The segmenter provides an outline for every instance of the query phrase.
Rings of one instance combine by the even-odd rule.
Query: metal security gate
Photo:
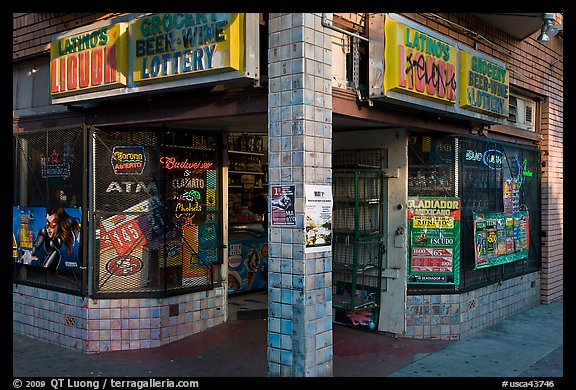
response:
[[[219,134],[186,131],[154,130],[138,131],[94,129],[93,136],[95,249],[94,289],[98,295],[122,293],[165,295],[213,288],[218,264],[222,264],[221,195]]]
[[[335,167],[333,173],[334,212],[333,271],[333,306],[335,310],[334,321],[372,330],[377,328],[381,297],[382,263],[385,251],[384,234],[384,173],[380,168],[381,156],[378,150],[364,150],[352,151],[346,150],[335,153]]]

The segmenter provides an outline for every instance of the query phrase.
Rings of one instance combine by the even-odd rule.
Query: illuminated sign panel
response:
[[[385,24],[385,34],[386,38],[385,51],[385,65],[384,87],[385,91],[394,91],[411,95],[449,105],[455,104],[457,95],[456,71],[457,59],[457,50],[455,46],[424,32],[387,17]]]
[[[509,112],[509,77],[508,70],[504,67],[473,53],[462,49],[460,52],[460,106],[472,110],[498,116],[507,117]]]
[[[105,26],[86,32],[69,35],[51,41],[50,92],[52,96],[76,94],[126,85],[127,66],[126,23],[120,23],[110,26]]]
[[[135,20],[132,29],[132,44],[133,80],[136,84],[170,79],[209,73],[214,73],[227,71],[242,70],[244,66],[244,14],[216,13],[163,13],[149,15]]]

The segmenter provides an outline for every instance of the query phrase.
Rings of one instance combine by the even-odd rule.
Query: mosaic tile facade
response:
[[[319,377],[332,376],[332,256],[331,252],[305,253],[304,189],[307,184],[332,184],[332,133],[331,36],[324,33],[320,14],[270,14],[269,37],[269,105],[268,109],[269,159],[269,186],[294,186],[295,225],[271,226],[269,232],[268,307],[268,375],[275,377]]]
[[[13,285],[13,328],[17,333],[34,337],[72,349],[90,353],[149,348],[157,347],[180,339],[224,322],[226,300],[222,288],[165,298],[105,299],[94,300],[29,286]]]
[[[465,293],[459,294],[424,295],[411,295],[407,296],[406,317],[406,334],[401,336],[418,339],[429,339],[458,340],[472,335],[513,315],[521,312],[540,303],[540,273],[536,272],[507,280]]]

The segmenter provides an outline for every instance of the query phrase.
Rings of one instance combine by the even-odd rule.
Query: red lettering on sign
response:
[[[101,86],[118,82],[119,80],[116,52],[118,47],[114,44],[103,47],[98,47],[77,53],[71,53],[67,55],[52,59],[50,75],[51,81],[51,93],[53,94],[88,88]]]

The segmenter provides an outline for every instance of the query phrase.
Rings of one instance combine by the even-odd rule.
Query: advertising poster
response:
[[[509,214],[516,213],[520,211],[520,197],[519,184],[517,179],[508,179],[504,181],[503,196],[504,209],[504,213]]]
[[[268,247],[267,238],[254,232],[244,231],[236,231],[232,230],[230,234],[229,249],[228,280],[228,293],[231,294],[249,291],[261,290],[267,288],[267,281]]]
[[[36,207],[14,206],[13,212],[13,261],[18,263],[47,268],[63,270],[80,270],[81,262],[79,258],[80,236],[82,213],[80,208],[42,207]]]
[[[152,242],[155,242],[164,236],[163,222],[161,215],[161,205],[157,196],[138,203],[124,210],[122,214],[113,215],[100,221],[100,228],[98,232],[100,253],[99,270],[99,290],[104,291],[122,286],[122,288],[137,288],[144,287],[147,282],[150,265],[149,249]]]
[[[305,222],[306,238],[305,253],[329,251],[332,249],[332,211],[333,207],[332,188],[330,185],[305,185]]]
[[[408,197],[409,256],[409,283],[459,284],[460,243],[460,216],[461,202],[459,198],[449,197]]]
[[[475,269],[488,267],[512,262],[524,258],[528,257],[529,245],[529,231],[528,226],[529,216],[527,211],[520,211],[516,213],[508,214],[503,212],[485,213],[473,212],[473,219],[475,255]]]
[[[295,225],[294,201],[295,189],[294,185],[288,186],[272,186],[271,191],[271,226]]]

